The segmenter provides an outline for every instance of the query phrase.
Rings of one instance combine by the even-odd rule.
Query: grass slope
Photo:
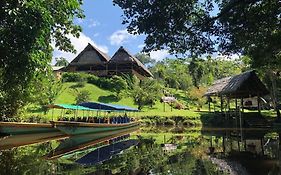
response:
[[[62,90],[59,95],[55,101],[55,103],[75,104],[75,98],[77,94],[77,92],[82,90],[86,90],[90,92],[90,101],[92,101],[108,103],[124,105],[137,108],[137,105],[134,104],[133,99],[134,98],[128,97],[124,97],[120,99],[122,100],[118,100],[114,97],[114,93],[110,91],[102,89],[92,84],[85,84],[85,86],[81,88],[71,88],[77,83],[64,83],[63,86]],[[190,110],[182,110],[172,109],[172,111],[171,112],[171,108],[167,103],[165,106],[166,109],[164,113],[164,104],[159,101],[157,101],[155,105],[152,108],[148,107],[143,107],[142,112],[138,113],[138,116],[161,116],[165,117],[176,116],[182,116],[194,118],[198,117],[201,115],[199,113],[195,111],[195,108],[191,108]],[[186,99],[183,92],[177,91],[176,95],[177,99],[184,100]]]

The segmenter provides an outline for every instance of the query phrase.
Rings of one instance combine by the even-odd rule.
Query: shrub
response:
[[[68,73],[64,73],[62,76],[63,83],[64,82],[81,82],[86,81],[88,75],[84,73],[72,73],[66,72]]]
[[[94,75],[88,75],[87,78],[87,82],[91,84],[97,85],[98,83],[97,82],[99,81],[99,77],[98,77]]]
[[[83,91],[79,91],[76,97],[76,104],[79,104],[80,103],[89,101],[90,97],[90,95],[89,91],[85,90],[81,90]]]

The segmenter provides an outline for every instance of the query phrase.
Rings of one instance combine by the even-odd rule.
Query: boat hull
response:
[[[41,133],[46,133],[57,132],[60,131],[53,127],[53,125],[49,123],[28,123],[10,122],[0,122],[0,132],[1,134],[12,135],[30,134]]]
[[[71,135],[87,134],[92,133],[96,133],[113,131],[125,129],[139,126],[139,124],[138,122],[134,122],[121,124],[113,124],[95,123],[89,123],[77,122],[73,122],[55,121],[57,122],[52,122],[53,126],[61,131],[66,134]]]
[[[80,150],[87,148],[111,139],[124,135],[134,132],[138,130],[138,127],[132,127],[130,128],[124,129],[106,132],[96,133],[86,134],[82,135],[78,135],[72,136],[62,142],[61,143],[58,147],[47,155],[44,157],[47,159],[54,159],[74,152]]]

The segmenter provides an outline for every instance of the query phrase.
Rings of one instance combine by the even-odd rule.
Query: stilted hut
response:
[[[260,115],[261,109],[261,97],[270,93],[265,86],[261,81],[256,74],[254,70],[251,70],[238,75],[232,77],[228,77],[215,81],[213,85],[208,89],[204,96],[206,96],[210,99],[215,96],[220,98],[220,113],[224,118],[226,126],[233,125],[237,127],[238,126],[262,127],[267,127],[268,125],[266,120]],[[257,97],[258,107],[257,106],[258,113],[248,113],[246,118],[244,118],[245,114],[244,113],[244,99],[252,97]],[[235,107],[231,109],[231,100],[235,100]],[[208,100],[209,105],[212,100]],[[210,104],[209,107],[209,111],[211,111],[210,108]]]
[[[114,75],[127,74],[131,74],[135,75],[140,79],[142,80],[143,79],[146,77],[151,77],[153,76],[149,70],[136,58],[133,56],[125,49],[121,46],[108,63],[108,71],[109,75]]]
[[[107,76],[107,64],[110,59],[110,57],[106,54],[101,51],[97,48],[89,43],[88,44],[82,52],[72,61],[71,61],[69,65],[67,66],[66,71],[73,72],[86,72],[91,73],[98,76]]]
[[[234,99],[237,101],[239,98],[242,102],[240,107],[243,107],[243,99],[246,98],[254,97],[258,97],[258,103],[260,102],[259,97],[264,96],[269,94],[269,92],[265,86],[261,81],[256,74],[254,70],[251,70],[238,75],[232,77],[228,77],[215,81],[214,83],[207,91],[207,92],[203,95],[208,97],[215,96],[220,97],[221,101],[221,111],[223,111],[223,98],[226,98],[227,100]],[[258,108],[259,108],[260,111],[260,105]]]

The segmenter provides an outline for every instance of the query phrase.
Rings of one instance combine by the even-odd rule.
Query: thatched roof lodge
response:
[[[108,64],[108,70],[110,75],[117,75],[125,73],[130,73],[136,75],[139,79],[143,79],[145,77],[151,77],[153,76],[151,72],[136,58],[133,56],[125,49],[121,46],[113,56],[110,60]]]
[[[237,99],[241,98],[245,98],[258,96],[260,97],[269,94],[268,90],[258,77],[255,72],[256,71],[252,70],[230,77],[223,78],[216,81],[213,84],[207,91],[204,95],[205,96],[224,96],[230,98],[237,98]]]
[[[110,57],[106,54],[101,51],[97,48],[89,43],[88,44],[82,52],[73,60],[70,63],[67,67],[66,70],[72,72],[87,72],[92,73],[98,76],[106,76],[107,74],[106,70],[107,64],[107,63],[110,59]]]
[[[136,58],[133,56],[126,50],[121,46],[111,59],[109,56],[90,44],[88,44],[86,48],[67,66],[65,70],[71,72],[86,72],[91,73],[97,76],[102,76],[106,77],[107,76],[109,77],[113,75],[132,74],[137,76],[141,80],[147,77],[151,77],[153,76],[149,70]]]

